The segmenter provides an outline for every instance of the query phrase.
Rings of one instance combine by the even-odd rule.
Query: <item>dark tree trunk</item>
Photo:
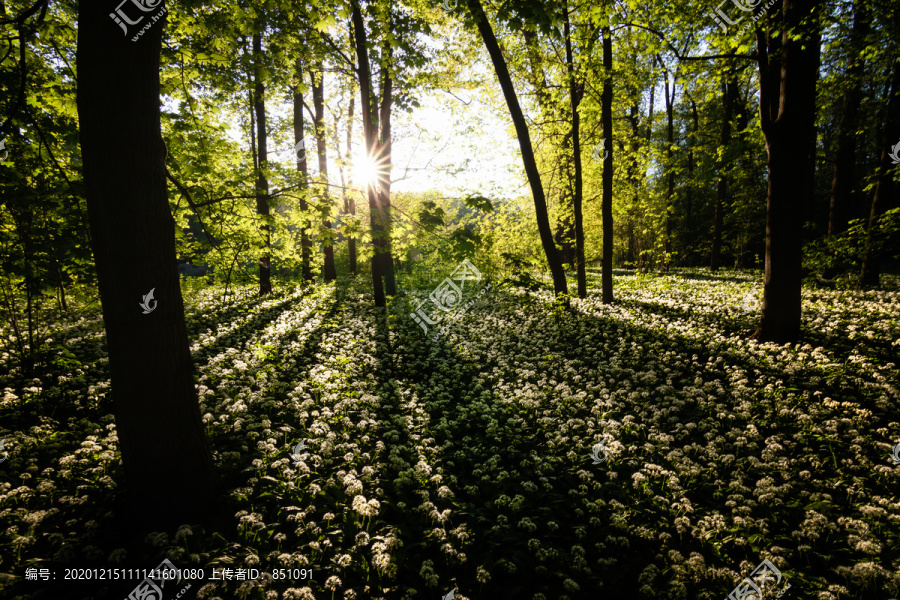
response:
[[[854,56],[847,73],[848,86],[845,90],[843,101],[843,112],[839,127],[838,140],[834,166],[829,212],[828,236],[838,235],[847,229],[853,210],[851,197],[855,180],[856,152],[856,132],[858,124],[858,112],[862,97],[862,59]],[[853,32],[859,31],[861,15],[858,9],[850,39],[854,38]],[[860,6],[861,2],[856,1],[855,6]],[[851,47],[855,44],[851,41]]]
[[[346,155],[349,159],[352,153],[352,137],[355,103],[355,98],[351,95],[348,112],[348,123],[346,141]],[[352,276],[356,276],[357,272],[357,257],[356,240],[353,236],[348,236],[348,249],[350,265],[350,272]],[[345,210],[348,214],[356,216],[356,203],[352,193],[345,189]],[[352,174],[348,171],[347,189],[352,186]]]
[[[603,51],[604,81],[601,100],[601,122],[604,138],[608,145],[608,151],[605,156],[602,177],[602,202],[601,206],[602,220],[602,253],[601,268],[602,302],[608,304],[613,302],[612,268],[613,240],[612,204],[613,180],[613,155],[614,151],[612,123],[612,103],[613,99],[612,76],[612,42],[610,29],[607,25],[602,31],[603,39]]]
[[[307,152],[305,146],[305,136],[303,114],[303,108],[304,104],[301,89],[303,78],[302,63],[298,60],[296,64],[296,75],[298,84],[293,91],[293,120],[295,151],[297,162],[297,169],[300,175],[300,193],[299,206],[304,216],[301,222],[301,268],[302,278],[306,281],[311,281],[313,278],[310,266],[311,242],[308,231],[309,227],[308,212],[309,208],[307,199],[308,195],[308,175]],[[304,147],[298,150],[297,146],[300,142],[304,142]]]
[[[692,222],[693,198],[694,180],[694,148],[697,143],[697,138],[699,131],[698,115],[695,101],[691,99],[692,120],[693,128],[688,138],[688,170],[687,183],[685,193],[685,221],[683,229],[685,238],[684,248],[690,248],[692,236],[691,234]]]
[[[676,88],[674,77],[673,78],[671,97],[669,93],[668,76],[664,71],[666,113],[667,117],[667,188],[665,208],[665,232],[664,249],[665,253],[664,268],[668,273],[671,250],[671,233],[672,229],[671,218],[672,203],[675,189],[675,167],[673,163],[674,129],[674,104]],[[657,54],[657,59],[662,67],[662,62]]]
[[[166,149],[161,136],[159,104],[160,47],[164,20],[153,24],[135,44],[109,19],[109,3],[79,2],[77,61],[77,102],[86,197],[109,356],[113,405],[131,509],[130,522],[143,531],[155,531],[180,524],[207,521],[217,510],[216,478],[199,411],[176,263],[174,222],[168,205],[165,169]],[[151,311],[142,310],[142,301]]]
[[[883,130],[881,155],[876,177],[876,184],[868,220],[861,273],[861,285],[866,287],[879,286],[881,249],[874,239],[878,233],[880,216],[890,209],[900,206],[900,188],[894,180],[893,175],[897,168],[889,157],[891,147],[900,137],[900,62],[894,61],[892,68],[891,89],[886,108],[886,116]],[[897,20],[900,21],[900,12],[897,10]],[[897,22],[897,30],[900,30],[900,22]]]
[[[724,215],[724,206],[727,196],[727,179],[726,175],[728,162],[726,156],[731,139],[731,125],[733,101],[732,96],[735,87],[725,81],[722,85],[723,117],[720,133],[719,151],[721,157],[717,162],[717,191],[715,207],[710,267],[712,272],[717,272],[720,266]]]
[[[566,58],[569,81],[569,91],[572,116],[572,144],[574,163],[574,196],[573,200],[575,224],[575,256],[577,280],[577,293],[580,298],[586,298],[587,294],[582,206],[583,200],[583,173],[581,157],[580,134],[580,116],[578,110],[583,94],[583,85],[579,85],[576,79],[574,60],[571,41],[569,16],[567,11],[565,26]]]
[[[539,233],[553,279],[555,293],[568,295],[567,283],[561,259],[553,239],[544,191],[534,155],[527,123],[522,112],[507,66],[491,26],[479,0],[467,0],[469,8],[490,56],[512,118],[520,145],[525,170],[532,190]]]
[[[334,261],[334,254],[332,225],[328,216],[331,210],[328,186],[326,131],[324,120],[324,72],[320,61],[317,72],[310,71],[315,117],[314,128],[316,136],[320,186],[321,210],[324,215],[323,226],[326,236],[323,242],[324,259],[323,270],[324,282],[336,280],[336,271]]]
[[[358,65],[358,70],[363,126],[366,143],[367,156],[373,159],[378,155],[377,142],[378,118],[373,105],[372,98],[371,75],[369,63],[365,28],[358,0],[352,0],[352,19]],[[377,308],[387,306],[383,283],[382,270],[383,261],[381,257],[385,239],[383,223],[384,218],[381,212],[375,188],[372,182],[367,182],[367,188],[373,244],[373,256],[371,262],[374,301]]]
[[[396,296],[396,283],[391,244],[391,203],[390,199],[391,185],[392,156],[391,125],[391,114],[393,99],[393,82],[387,64],[382,69],[382,97],[380,106],[381,134],[379,144],[380,152],[378,158],[378,180],[380,212],[384,217],[384,231],[385,235],[384,250],[382,257],[382,271],[384,276],[385,292],[388,296]],[[390,46],[387,42],[384,47],[384,55],[390,61],[391,53]]]
[[[270,214],[267,173],[268,166],[267,153],[267,126],[265,104],[265,87],[262,77],[262,59],[261,34],[253,34],[254,88],[254,107],[257,133],[256,135],[258,162],[256,192],[256,209],[262,223],[263,250],[259,260],[259,294],[264,295],[271,292],[271,268],[270,259],[271,237]]]
[[[810,137],[814,135],[816,88],[820,35],[817,12],[820,5],[814,0],[783,0],[783,12],[774,9],[768,13],[775,19],[780,35],[767,37],[762,28],[757,29],[760,83],[760,117],[768,155],[768,191],[766,229],[765,285],[760,326],[755,335],[759,340],[780,343],[795,342],[799,337],[801,318],[801,258],[802,212],[813,192],[810,179],[806,175],[810,168]]]

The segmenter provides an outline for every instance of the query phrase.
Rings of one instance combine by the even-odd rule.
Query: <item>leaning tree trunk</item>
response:
[[[352,0],[352,20],[356,52],[357,56],[362,116],[367,155],[370,159],[377,156],[377,114],[373,109],[371,79],[365,28],[358,0]],[[373,254],[371,262],[374,301],[377,308],[387,306],[383,282],[382,268],[383,262],[381,258],[385,239],[383,223],[384,219],[381,213],[376,191],[372,182],[366,182],[370,213],[370,223],[372,232]]]
[[[256,190],[256,208],[262,224],[263,251],[259,259],[259,294],[264,295],[271,292],[271,269],[270,260],[271,238],[270,214],[267,173],[268,168],[267,151],[267,127],[265,105],[265,87],[262,77],[262,58],[261,35],[257,32],[253,37],[254,87],[254,108],[256,119],[257,132],[256,139],[257,143],[258,167]]]
[[[813,192],[810,179],[806,176],[810,167],[810,138],[815,135],[815,107],[820,35],[816,0],[784,0],[783,22],[777,24],[781,34],[767,38],[762,29],[756,29],[760,83],[760,118],[768,155],[768,197],[767,202],[765,280],[761,322],[755,336],[758,340],[780,343],[794,342],[799,338],[801,319],[801,264],[802,212]]]
[[[301,89],[303,78],[302,63],[298,60],[296,64],[296,76],[298,84],[293,91],[293,121],[295,152],[300,179],[299,190],[299,205],[302,215],[300,231],[301,241],[301,270],[302,278],[306,281],[311,281],[313,278],[310,266],[311,242],[309,235],[308,203],[307,199],[308,189],[308,173],[307,154],[305,146],[305,137],[303,113],[304,104]]]
[[[328,182],[326,136],[326,131],[324,121],[324,72],[320,61],[318,73],[310,71],[315,117],[314,129],[316,135],[321,199],[323,214],[325,215],[323,226],[326,236],[323,242],[324,259],[323,270],[323,277],[326,282],[336,280],[332,229],[332,225],[328,216],[330,212],[330,195],[327,186]]]
[[[603,51],[604,81],[601,99],[601,122],[604,139],[607,149],[604,155],[604,160],[602,178],[602,199],[601,203],[602,223],[602,256],[601,263],[602,270],[601,279],[603,303],[609,304],[613,302],[612,268],[613,248],[612,196],[613,190],[613,157],[612,102],[613,98],[612,77],[612,42],[610,28],[605,26],[602,31],[603,39]]]
[[[109,3],[79,2],[77,60],[77,103],[87,205],[109,357],[113,406],[131,510],[131,523],[145,531],[154,531],[184,523],[207,521],[219,503],[214,469],[199,410],[176,262],[175,227],[167,197],[164,143],[161,136],[159,97],[160,50],[163,22],[156,22],[134,43],[109,19]]]
[[[475,21],[492,62],[512,118],[517,133],[524,166],[533,194],[537,224],[542,244],[553,279],[555,293],[568,295],[567,281],[559,253],[555,245],[549,219],[545,194],[531,144],[529,131],[510,76],[507,65],[488,19],[479,0],[468,0],[468,6]]]

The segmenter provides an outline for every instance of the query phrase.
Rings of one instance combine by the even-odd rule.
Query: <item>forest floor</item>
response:
[[[683,271],[669,275],[615,276],[616,304],[601,304],[598,279],[591,275],[587,300],[573,299],[571,313],[554,307],[551,293],[493,285],[442,338],[429,338],[409,315],[431,290],[424,288],[394,299],[387,312],[374,310],[369,294],[349,283],[283,289],[262,300],[245,287],[223,304],[221,288],[186,293],[187,318],[203,418],[234,522],[228,530],[213,532],[190,526],[149,535],[140,547],[123,547],[108,525],[123,477],[109,393],[109,375],[99,306],[74,305],[46,334],[44,357],[26,381],[10,354],[0,356],[0,415],[8,458],[0,464],[0,596],[61,599],[63,587],[23,580],[26,569],[78,560],[109,568],[139,559],[152,569],[165,557],[178,567],[258,569],[258,579],[196,583],[183,598],[348,599],[442,598],[455,588],[455,598],[532,599],[596,598],[722,600],[766,558],[780,572],[762,583],[766,598],[900,598],[900,471],[889,454],[899,440],[900,291],[803,290],[803,342],[789,347],[757,343],[749,339],[755,324],[759,275]],[[101,590],[70,597],[114,597]]]

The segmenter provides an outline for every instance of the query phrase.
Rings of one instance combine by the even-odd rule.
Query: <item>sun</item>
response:
[[[379,173],[377,163],[370,157],[366,155],[358,155],[354,162],[354,179],[358,184],[365,185],[376,185]]]

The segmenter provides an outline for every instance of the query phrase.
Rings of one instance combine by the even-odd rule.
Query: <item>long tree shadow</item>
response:
[[[601,484],[596,495],[590,493],[580,473],[590,465],[588,445],[577,450],[574,464],[552,445],[551,424],[535,422],[544,410],[552,409],[555,401],[548,393],[537,409],[529,410],[498,398],[495,388],[506,373],[490,378],[490,388],[473,395],[470,385],[495,367],[487,353],[464,356],[452,342],[424,340],[415,323],[401,310],[392,331],[379,320],[379,382],[394,389],[404,385],[418,396],[427,413],[426,430],[440,450],[433,463],[443,469],[443,477],[455,476],[455,503],[434,503],[455,508],[452,524],[467,523],[476,542],[467,547],[466,565],[449,561],[429,545],[428,522],[405,511],[386,511],[388,521],[401,523],[412,550],[401,562],[401,581],[419,581],[415,565],[427,555],[469,595],[479,590],[480,597],[514,598],[538,591],[555,594],[566,588],[571,597],[584,597],[600,589],[614,598],[633,598],[645,569],[651,564],[660,547],[622,527],[624,515],[652,515],[669,520],[668,509],[633,493],[614,480]],[[592,366],[582,355],[586,332],[604,331],[622,340],[647,341],[631,345],[631,364],[641,364],[657,346],[668,348],[701,364],[714,363],[724,353],[728,361],[714,369],[718,379],[728,382],[726,364],[775,378],[784,375],[775,364],[763,363],[725,348],[711,348],[707,341],[577,312],[556,323],[544,322],[552,332],[542,331],[540,356],[522,357],[528,365],[564,375],[566,365],[581,364],[588,373]],[[618,440],[637,449],[648,443],[647,430],[659,428],[676,438],[672,446],[690,456],[708,443],[707,437],[683,424],[721,421],[718,407],[701,402],[695,394],[686,392],[697,376],[689,360],[671,370],[675,390],[682,386],[678,402],[662,402],[660,418]],[[802,427],[790,417],[781,416],[775,398],[760,393],[749,419],[733,415],[727,418],[729,428],[740,430],[752,424],[759,430],[760,437],[803,435]],[[690,481],[691,500],[698,510],[714,514],[723,510],[725,497],[719,482],[729,475],[769,476],[771,472],[741,472],[724,464],[702,470],[703,478]],[[731,543],[726,548],[677,536],[669,547],[687,555],[699,551],[718,568],[733,569],[743,560],[757,560],[751,549]],[[805,516],[801,505],[759,508],[758,518],[775,518],[786,532],[799,528]],[[650,461],[674,469],[663,455],[627,456],[615,464],[619,481],[629,482]],[[528,348],[533,332],[520,332],[510,324],[493,338],[501,348]],[[387,425],[381,430],[395,440],[394,447],[409,449],[415,445],[412,431]],[[604,418],[622,419],[632,412],[641,414],[642,405],[629,400],[605,410]],[[414,491],[387,486],[393,501],[413,506],[422,501]],[[695,582],[688,591],[694,595],[714,589],[729,589],[733,582],[722,578],[718,581]],[[388,422],[397,412],[411,418],[394,391],[395,400],[382,404],[382,422]],[[808,437],[803,439],[816,454],[808,462],[831,456],[828,445]],[[591,410],[589,405],[569,407],[571,418],[590,418]],[[595,501],[618,501],[628,509],[598,511]],[[474,566],[491,566],[489,582],[479,581]],[[826,565],[814,560],[809,568],[818,576],[830,576]],[[619,380],[635,376],[634,369],[612,369]],[[741,464],[759,452],[734,452]],[[847,474],[836,470],[822,475],[839,480]],[[802,373],[785,386],[804,386]],[[406,461],[414,464],[419,458],[407,450]],[[403,469],[399,467],[384,478],[392,481]],[[530,527],[551,520],[557,527]],[[502,508],[515,503],[515,516]],[[580,590],[566,587],[566,580],[574,581]],[[655,391],[639,384],[632,391]],[[586,569],[571,568],[584,563],[592,566]],[[437,397],[432,392],[438,385],[443,389]],[[543,487],[540,500],[533,493]]]

